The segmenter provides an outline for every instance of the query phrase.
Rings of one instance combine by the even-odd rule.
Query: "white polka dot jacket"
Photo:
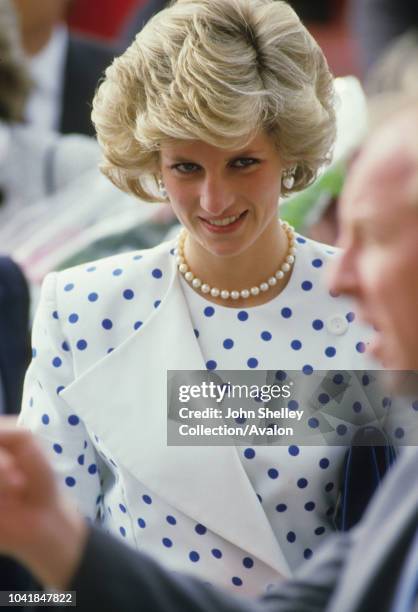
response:
[[[308,374],[314,370],[375,368],[364,353],[371,331],[356,320],[350,300],[330,295],[322,272],[335,251],[298,236],[299,247],[290,281],[283,292],[265,305],[244,310],[211,304],[184,284],[177,270],[172,241],[148,250],[121,254],[46,276],[33,328],[33,358],[26,377],[20,423],[34,431],[48,452],[61,485],[84,516],[123,538],[128,544],[152,555],[171,569],[195,574],[210,582],[249,595],[261,593],[281,577],[288,576],[311,556],[333,530],[345,457],[344,435],[339,446],[207,446],[193,447],[167,446],[167,370],[255,370],[294,369]]]

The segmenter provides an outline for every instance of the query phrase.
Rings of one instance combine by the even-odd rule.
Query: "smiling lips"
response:
[[[246,215],[248,211],[244,211],[244,212],[238,215],[233,216],[225,217],[221,219],[211,219],[200,218],[200,219],[208,230],[218,232],[230,231],[236,229],[240,223]]]

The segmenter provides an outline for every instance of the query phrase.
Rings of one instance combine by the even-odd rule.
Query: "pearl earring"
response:
[[[163,182],[161,178],[159,178],[158,181],[158,186],[160,194],[160,196],[164,199],[168,199],[168,193]]]
[[[284,171],[282,175],[282,182],[284,187],[288,190],[292,189],[294,185],[295,181],[295,175],[296,167],[294,167]]]

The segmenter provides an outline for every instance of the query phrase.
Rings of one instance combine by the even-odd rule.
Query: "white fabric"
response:
[[[205,302],[205,307],[213,307],[216,313],[201,325],[202,336],[196,338],[193,325],[199,325],[199,304],[189,311],[175,264],[173,243],[165,243],[151,250],[119,255],[47,276],[33,333],[34,357],[26,378],[21,423],[34,431],[43,442],[53,462],[59,481],[87,517],[98,520],[133,546],[150,553],[170,568],[188,572],[246,595],[261,592],[281,576],[291,575],[293,568],[303,561],[306,548],[314,552],[330,529],[330,517],[325,514],[335,501],[336,477],[343,456],[340,448],[301,448],[299,454],[291,455],[288,449],[261,449],[253,468],[245,464],[241,449],[234,447],[168,447],[166,438],[167,370],[204,370],[214,342],[222,337],[227,321],[217,326],[217,317],[233,317],[233,311],[224,314],[218,306]],[[335,335],[326,328],[311,331],[312,319],[349,314],[352,310],[350,299],[330,297],[324,283],[323,268],[331,256],[326,246],[301,239],[295,268],[286,290],[268,305],[247,310],[261,315],[254,326],[248,325],[249,339],[236,335],[244,343],[238,359],[226,350],[218,349],[219,366],[247,369],[246,361],[259,348],[260,367],[270,367],[276,350],[275,367],[300,368],[309,363],[315,368],[364,368],[371,364],[356,347],[369,339],[369,330],[352,319],[345,335]],[[293,351],[288,345],[298,329],[303,336],[302,349]],[[285,307],[293,308],[294,322],[287,326],[281,310]],[[273,338],[269,347],[259,339],[259,334],[270,327]],[[265,476],[270,467],[277,467],[281,475],[275,480]],[[330,346],[337,348],[335,358],[325,357],[323,351]],[[330,468],[317,468],[320,459],[329,458]],[[306,291],[299,285],[311,278],[312,288]],[[259,490],[266,501],[265,509],[255,496]],[[303,504],[315,500],[315,511],[305,509]],[[285,512],[274,510],[279,503],[289,504]],[[294,481],[305,477],[308,484],[300,488]],[[326,533],[312,534],[312,530],[324,525]],[[290,530],[297,534],[295,543],[288,540]],[[332,491],[322,486],[333,481]]]
[[[28,122],[41,128],[58,131],[61,117],[65,65],[68,42],[68,32],[66,26],[60,25],[55,28],[48,44],[35,55],[29,58],[29,71],[34,83],[34,87],[28,101],[25,115]]]

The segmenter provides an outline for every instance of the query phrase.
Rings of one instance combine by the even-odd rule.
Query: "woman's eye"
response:
[[[175,164],[172,168],[183,174],[188,174],[194,172],[199,169],[199,165],[198,167],[197,164],[191,163],[178,163],[180,164]]]
[[[239,159],[238,159],[233,162],[233,166],[239,168],[244,168],[255,165],[255,164],[259,163],[257,159],[251,158],[241,158]]]

